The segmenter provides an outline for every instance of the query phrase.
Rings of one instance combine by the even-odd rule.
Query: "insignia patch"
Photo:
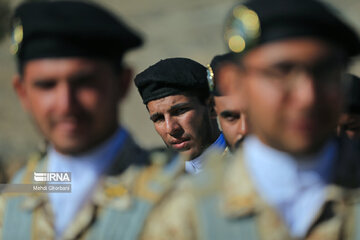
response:
[[[255,44],[260,36],[261,31],[260,26],[260,20],[256,12],[250,9],[243,5],[237,5],[232,9],[232,13],[226,22],[225,27],[225,34],[224,36],[229,48],[233,52],[238,53],[242,52]]]
[[[13,24],[13,28],[11,36],[11,41],[10,52],[14,55],[16,55],[18,52],[21,44],[23,40],[23,26],[20,20],[21,19],[16,19]]]

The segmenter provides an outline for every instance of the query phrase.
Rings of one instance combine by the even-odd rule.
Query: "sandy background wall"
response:
[[[210,61],[213,56],[224,52],[225,48],[222,38],[222,31],[224,19],[229,9],[236,2],[232,0],[109,0],[96,1],[123,18],[133,27],[143,34],[146,40],[145,45],[140,49],[127,55],[126,62],[134,68],[135,74],[163,58],[174,57],[186,57],[191,58],[205,65]],[[0,45],[0,153],[3,161],[8,162],[24,161],[26,156],[35,149],[40,139],[30,120],[23,111],[12,89],[11,78],[15,71],[15,65],[9,50],[10,41],[7,37]],[[146,110],[134,85],[121,109],[121,121],[133,134],[139,143],[147,147],[159,146],[163,144],[160,138],[156,133],[149,118]],[[360,0],[355,0],[328,0],[347,20],[351,22],[360,34]],[[356,63],[350,71],[360,74],[360,65]],[[11,4],[14,6],[21,1],[11,0]]]

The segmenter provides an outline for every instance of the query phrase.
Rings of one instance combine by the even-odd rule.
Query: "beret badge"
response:
[[[214,85],[215,87],[214,80],[214,75],[212,67],[211,67],[209,63],[206,67],[207,67],[207,76],[208,84],[210,92],[213,92],[214,90]]]
[[[14,55],[16,55],[18,52],[21,44],[23,40],[23,26],[20,20],[21,19],[16,19],[13,24],[12,32],[11,37],[11,41],[10,52]]]
[[[256,44],[260,36],[261,31],[260,26],[260,20],[257,13],[245,6],[240,4],[235,6],[231,11],[227,20],[225,24],[225,32],[224,37],[229,49],[233,52],[240,53],[247,49]]]

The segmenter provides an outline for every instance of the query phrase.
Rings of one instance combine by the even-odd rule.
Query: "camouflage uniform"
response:
[[[100,180],[96,189],[64,233],[61,239],[136,239],[150,210],[154,204],[168,188],[174,177],[183,172],[183,161],[177,158],[167,164],[163,164],[169,160],[169,154],[158,152],[149,153],[143,150],[133,142],[131,138],[128,138],[109,170]],[[2,239],[55,239],[54,221],[52,208],[47,194],[40,193],[24,194],[9,194],[4,194],[0,204],[1,224],[1,233]],[[32,183],[33,171],[46,171],[47,157],[38,155],[31,158],[26,167],[15,178],[14,183]],[[143,167],[148,160],[152,162],[151,166]]]
[[[199,176],[183,179],[172,193],[168,195],[164,201],[156,207],[148,221],[142,234],[142,239],[165,239],[187,240],[192,239],[243,239],[248,240],[255,239],[278,240],[293,239],[285,223],[275,209],[267,204],[259,195],[247,170],[243,158],[243,152],[241,148],[232,160],[224,161],[215,161],[222,155],[216,154],[211,157],[210,169]],[[322,239],[330,240],[349,239],[360,239],[360,187],[359,175],[360,171],[358,157],[356,162],[347,161],[346,157],[342,157],[338,164],[332,183],[327,185],[325,201],[314,219],[305,239],[309,240]],[[356,160],[353,154],[347,154],[352,160]]]

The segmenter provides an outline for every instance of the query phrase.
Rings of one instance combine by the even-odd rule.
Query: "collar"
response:
[[[194,159],[189,161],[186,161],[185,166],[186,173],[187,172],[192,174],[196,174],[202,171],[203,169],[204,160],[206,159],[206,155],[214,151],[224,151],[224,150],[226,147],[226,142],[223,133],[221,133],[214,143],[207,148],[201,155]]]
[[[304,187],[316,184],[324,185],[328,183],[330,179],[330,175],[338,150],[338,148],[335,140],[330,140],[317,152],[311,155],[296,157],[284,152],[279,151],[268,146],[262,143],[259,139],[254,136],[249,136],[244,143],[245,162],[250,172],[256,186],[260,189],[263,196],[269,203],[276,204],[292,197],[296,195],[297,187]],[[279,187],[274,188],[274,185]]]
[[[107,140],[99,146],[89,151],[76,156],[68,155],[64,155],[58,152],[50,145],[48,152],[49,160],[49,165],[48,170],[51,172],[61,171],[68,172],[68,171],[75,172],[79,172],[88,171],[93,173],[97,175],[102,174],[105,170],[111,163],[114,159],[115,155],[119,152],[129,134],[123,127],[119,127],[117,131]]]

